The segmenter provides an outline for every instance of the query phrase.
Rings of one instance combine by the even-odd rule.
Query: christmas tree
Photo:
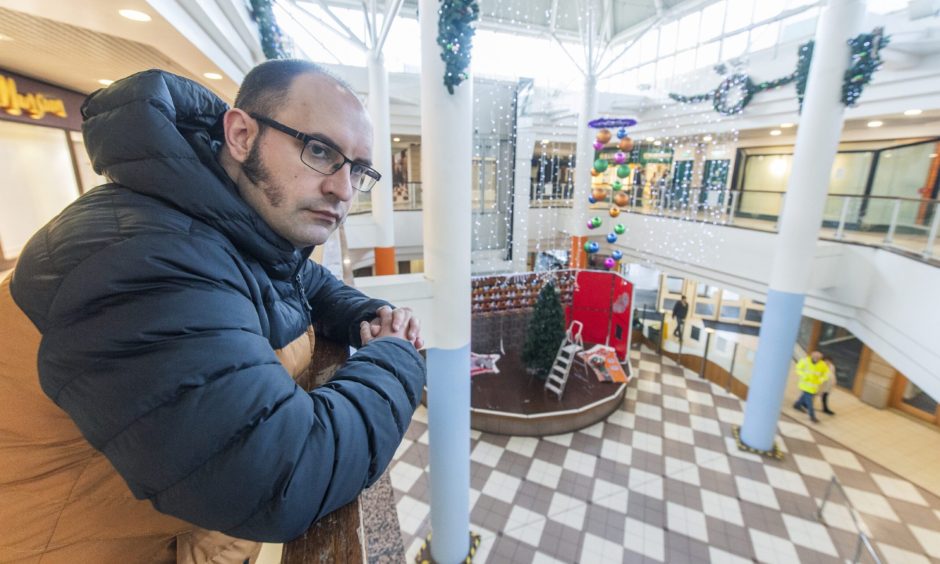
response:
[[[553,365],[559,347],[565,336],[565,316],[559,296],[553,282],[549,282],[544,285],[539,294],[532,316],[529,320],[526,341],[523,348],[522,359],[528,369],[535,373],[539,378],[545,378]]]

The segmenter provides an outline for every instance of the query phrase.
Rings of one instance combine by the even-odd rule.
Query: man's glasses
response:
[[[250,112],[251,117],[262,123],[299,140],[304,144],[300,156],[301,161],[307,166],[315,171],[325,175],[332,175],[341,169],[346,163],[350,163],[350,178],[353,188],[362,192],[369,192],[381,178],[381,174],[373,168],[348,158],[329,142],[317,136],[303,133],[272,119]]]

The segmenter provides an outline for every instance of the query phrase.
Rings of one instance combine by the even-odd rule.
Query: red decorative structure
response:
[[[586,342],[602,343],[616,350],[621,361],[626,363],[630,341],[632,322],[633,285],[619,274],[600,271],[578,271],[572,303],[566,310],[566,325],[578,320],[584,325],[583,338]]]

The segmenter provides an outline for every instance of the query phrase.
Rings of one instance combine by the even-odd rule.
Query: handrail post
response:
[[[931,226],[926,245],[922,255],[926,259],[932,258],[934,245],[938,234],[938,230],[940,230],[940,208],[938,208],[939,204],[935,202],[934,207],[934,214],[932,219]]]
[[[729,219],[728,224],[733,225],[734,224],[735,214],[735,198],[736,194],[734,190],[727,190],[728,196],[728,203],[730,210],[729,215]]]
[[[786,194],[782,191],[780,194],[780,204],[776,221],[775,220],[774,229],[775,231],[779,232],[780,222],[783,212],[785,203],[785,199]]]
[[[901,199],[897,199],[894,201],[894,205],[888,231],[887,232],[884,240],[884,244],[891,244],[893,240],[899,215],[901,203]]]
[[[637,191],[638,185],[634,182],[632,189],[631,207],[633,208],[633,211],[636,211]]]
[[[736,362],[736,357],[737,349],[739,344],[736,340],[733,346],[731,358],[731,362],[729,370],[729,376],[726,387],[726,391],[730,392],[731,390],[732,383],[734,379],[734,369]]]
[[[844,196],[839,222],[835,236],[837,240],[844,240],[844,231],[845,225],[847,218],[849,205],[850,201],[849,197]]]

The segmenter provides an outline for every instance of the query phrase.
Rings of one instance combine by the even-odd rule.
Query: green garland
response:
[[[267,59],[279,59],[291,57],[288,39],[283,34],[274,16],[270,0],[250,0],[250,16],[257,23],[260,35],[262,49]]]
[[[479,8],[477,0],[441,0],[441,7],[439,11],[439,30],[437,42],[442,49],[441,58],[445,63],[446,67],[443,80],[449,93],[454,95],[454,88],[469,77],[466,70],[470,63],[471,50],[474,31],[472,24],[479,16]]]
[[[800,111],[802,108],[809,71],[814,49],[814,40],[799,46],[797,66],[793,73],[773,80],[754,84],[748,75],[741,73],[735,74],[725,79],[711,92],[688,96],[672,93],[667,94],[672,99],[681,103],[696,103],[712,100],[715,111],[724,115],[733,115],[741,112],[751,100],[754,94],[767,90],[777,88],[795,82]],[[851,48],[851,63],[844,76],[841,99],[843,104],[850,107],[856,105],[864,87],[870,82],[874,73],[881,65],[880,50],[889,43],[889,38],[883,35],[883,28],[876,28],[872,33],[861,34],[847,42]],[[736,103],[728,105],[729,94],[735,89],[740,89],[740,96]]]

